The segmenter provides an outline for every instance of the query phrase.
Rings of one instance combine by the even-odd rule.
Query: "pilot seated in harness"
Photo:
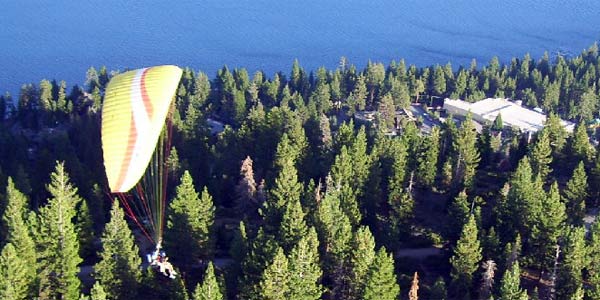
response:
[[[151,254],[147,254],[147,259],[151,266],[157,267],[162,274],[172,279],[176,278],[177,273],[175,271],[173,265],[169,262],[165,252],[161,250],[161,242],[159,242],[156,247],[155,251]]]

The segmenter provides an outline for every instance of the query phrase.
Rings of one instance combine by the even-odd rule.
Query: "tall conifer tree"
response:
[[[583,162],[580,162],[573,172],[571,179],[567,183],[566,187],[563,192],[566,204],[567,204],[567,215],[572,223],[577,226],[582,225],[586,209],[585,202],[588,195],[587,177]]]
[[[242,272],[243,276],[240,278],[239,289],[239,297],[242,299],[261,299],[261,290],[259,284],[262,278],[261,276],[269,264],[273,261],[279,247],[273,236],[266,234],[262,227],[261,227],[251,244],[242,264]]]
[[[510,188],[507,195],[506,208],[507,215],[503,216],[511,221],[505,222],[510,226],[517,230],[522,234],[528,234],[531,225],[529,221],[538,217],[541,203],[541,198],[545,196],[542,187],[541,177],[537,176],[535,181],[528,157],[524,157],[519,163],[517,169],[510,179],[509,184]],[[514,238],[514,236],[509,238]]]
[[[94,266],[96,279],[101,283],[104,290],[109,298],[114,299],[134,299],[137,295],[137,290],[141,277],[140,267],[141,263],[138,246],[135,243],[135,239],[125,220],[124,213],[117,200],[114,200],[110,214],[110,220],[106,225],[101,238],[102,244],[102,251],[99,253],[100,261]]]
[[[581,292],[580,290],[583,288],[583,278],[582,271],[586,266],[588,258],[585,242],[585,231],[584,227],[574,227],[568,232],[566,240],[566,244],[563,251],[563,261],[559,268],[556,286],[557,286],[557,299],[568,299],[574,295]]]
[[[202,283],[199,283],[196,288],[193,295],[193,300],[223,300],[224,297],[218,283],[217,279],[215,275],[213,263],[209,262],[204,275]]]
[[[286,299],[307,300],[315,300],[320,299],[324,290],[320,283],[320,280],[323,273],[319,264],[319,257],[318,248],[319,244],[317,234],[314,228],[310,228],[307,234],[301,238],[291,251],[289,255],[289,289]]]
[[[30,212],[28,208],[28,200],[26,196],[16,189],[12,179],[9,176],[6,191],[6,197],[7,205],[4,212],[3,221],[7,230],[6,242],[11,243],[18,252],[19,257],[23,260],[28,295],[33,298],[34,297],[36,276],[36,262],[37,256],[36,249],[36,245],[32,236],[32,233],[28,227],[27,219]]]
[[[589,299],[600,299],[600,220],[596,218],[596,220],[592,225],[590,231],[590,236],[587,247],[589,260],[587,270],[589,274],[588,280],[589,282],[590,288],[586,290],[586,294]]]
[[[76,228],[72,221],[76,213],[75,206],[81,200],[77,194],[77,189],[71,183],[68,175],[64,169],[63,163],[57,163],[55,171],[51,175],[51,183],[46,187],[52,196],[46,206],[40,209],[39,230],[37,237],[38,253],[40,260],[38,274],[38,278],[40,278],[39,297],[53,299],[78,299],[81,282],[77,276],[79,269],[78,265],[83,261],[79,255],[79,244],[77,238]]]
[[[543,198],[542,209],[538,218],[534,219],[532,234],[530,238],[530,244],[532,247],[532,260],[543,270],[551,270],[555,256],[555,249],[563,232],[566,221],[565,205],[561,200],[558,185],[555,181],[549,191],[546,197]]]
[[[515,261],[504,274],[501,282],[500,291],[500,299],[513,300],[528,300],[527,292],[520,288],[520,269],[518,261]]]
[[[543,130],[548,132],[549,137],[551,142],[550,144],[552,148],[553,156],[556,157],[561,153],[565,145],[567,140],[568,134],[561,123],[561,120],[559,116],[553,112],[550,112],[548,116]]]
[[[577,161],[590,162],[594,154],[594,149],[590,143],[589,137],[586,128],[585,123],[581,122],[577,126],[574,132],[570,145],[571,151],[570,156],[574,158]]]
[[[107,300],[108,298],[108,296],[104,290],[103,286],[97,282],[93,285],[93,286],[90,292],[90,300]]]
[[[430,136],[426,137],[421,147],[417,161],[418,165],[417,170],[417,178],[422,185],[427,188],[432,188],[438,172],[437,167],[440,148],[440,132],[439,127],[433,127]]]
[[[169,252],[179,254],[173,258],[188,266],[196,262],[198,259],[210,257],[213,249],[212,242],[212,228],[214,221],[215,208],[211,196],[205,187],[200,195],[196,192],[192,178],[188,171],[185,171],[181,178],[181,183],[176,189],[176,196],[169,206],[170,211],[168,219],[165,245]]]
[[[549,135],[548,131],[542,130],[538,135],[535,143],[532,148],[530,155],[531,159],[531,167],[534,175],[539,176],[544,183],[546,181],[547,177],[552,171],[550,165],[552,162],[552,150],[550,146],[550,142]]]
[[[372,265],[376,255],[375,246],[375,240],[367,226],[362,226],[355,231],[351,244],[351,250],[349,259],[350,269],[351,269],[349,278],[350,282],[349,287],[349,295],[343,298],[352,299],[361,299],[369,273],[369,271]]]
[[[267,230],[273,231],[279,226],[287,203],[291,199],[300,199],[302,189],[302,185],[298,179],[298,173],[294,163],[297,156],[296,149],[291,145],[288,136],[284,133],[277,147],[275,165],[278,170],[278,174],[270,191],[266,201],[261,209],[261,213],[268,224]]]
[[[260,289],[260,299],[269,300],[277,300],[284,299],[289,292],[290,276],[288,266],[288,260],[286,257],[282,248],[278,248],[276,253],[272,261],[263,272],[259,285]]]
[[[0,299],[21,300],[30,299],[31,280],[28,273],[30,266],[28,266],[26,261],[12,244],[10,243],[5,245],[0,254]]]
[[[387,254],[385,247],[381,247],[377,253],[370,269],[366,280],[362,299],[367,300],[394,300],[398,298],[400,291],[399,285],[397,284],[396,277],[394,270],[394,260],[391,254]]]
[[[474,180],[475,172],[480,160],[480,155],[476,146],[477,140],[477,134],[470,114],[468,114],[459,131],[453,146],[456,150],[456,164],[454,180],[460,180],[459,184],[463,185],[466,188],[471,188]]]
[[[353,184],[356,179],[355,176],[356,174],[354,170],[353,158],[346,146],[342,146],[340,153],[335,157],[335,161],[331,169],[332,188],[336,188],[339,192],[338,195],[341,207],[353,225],[357,225],[360,221],[362,217],[359,208],[357,196],[358,192],[357,188]]]
[[[279,227],[279,241],[283,248],[287,251],[291,250],[304,235],[305,237],[307,230],[307,226],[304,218],[305,214],[302,209],[300,199],[290,199],[286,204],[285,211],[283,215],[281,224]]]
[[[349,246],[352,235],[352,226],[348,218],[341,209],[338,197],[338,191],[333,187],[328,187],[324,197],[319,204],[316,214],[316,227],[319,237],[320,245],[325,255],[323,264],[325,272],[332,273],[334,269],[340,266],[348,254]]]
[[[447,226],[447,229],[449,237],[452,241],[456,241],[460,236],[463,227],[468,221],[471,209],[471,206],[469,202],[468,197],[465,191],[463,190],[455,197],[448,210],[448,213],[450,226]]]
[[[92,218],[90,214],[86,200],[81,200],[77,207],[76,218],[76,228],[80,245],[80,256],[83,258],[93,255],[94,249],[94,235]]]
[[[473,215],[470,215],[468,221],[464,226],[461,236],[454,250],[454,254],[450,260],[452,267],[451,273],[453,290],[455,291],[456,295],[467,300],[469,298],[473,277],[473,275],[477,269],[482,258],[480,243],[478,239],[478,231],[475,219]]]

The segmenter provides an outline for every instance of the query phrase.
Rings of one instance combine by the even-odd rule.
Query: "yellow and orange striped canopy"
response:
[[[178,86],[183,71],[175,66],[165,65],[129,71],[115,76],[111,79],[106,89],[102,114],[102,145],[105,169],[111,192],[126,192],[133,188],[143,175],[153,154]]]

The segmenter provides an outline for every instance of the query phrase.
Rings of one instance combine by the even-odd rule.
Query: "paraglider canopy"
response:
[[[111,79],[106,89],[102,115],[102,144],[106,174],[111,192],[126,192],[132,189],[138,182],[144,173],[152,156],[163,127],[182,74],[182,70],[175,66],[168,65],[140,69],[127,72],[117,75]]]

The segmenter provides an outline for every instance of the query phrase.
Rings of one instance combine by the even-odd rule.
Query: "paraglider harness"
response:
[[[169,262],[165,252],[161,250],[161,241],[159,241],[156,246],[155,250],[153,252],[146,255],[148,261],[152,267],[159,270],[163,275],[168,277],[172,279],[176,278],[177,273],[175,271],[172,264]]]

